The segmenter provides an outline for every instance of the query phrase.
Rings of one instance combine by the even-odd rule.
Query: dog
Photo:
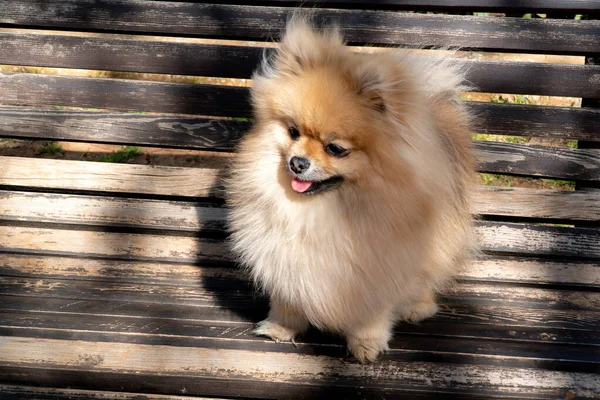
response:
[[[289,21],[279,47],[265,59],[253,76],[251,95],[255,125],[240,142],[226,184],[226,197],[230,210],[228,223],[233,251],[255,282],[270,298],[269,318],[259,323],[254,333],[280,341],[291,341],[310,326],[345,336],[349,350],[360,362],[373,361],[388,348],[394,324],[400,321],[417,322],[434,315],[438,310],[435,298],[472,254],[471,194],[474,174],[470,127],[471,116],[458,97],[465,88],[465,73],[454,59],[421,56],[399,49],[368,54],[349,51],[338,28],[314,29],[309,19],[296,16]]]

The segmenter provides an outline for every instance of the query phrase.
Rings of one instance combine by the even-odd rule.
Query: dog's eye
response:
[[[341,157],[345,156],[350,153],[349,152],[348,150],[336,144],[331,143],[325,146],[325,151],[329,154],[336,157]]]
[[[289,129],[289,134],[292,140],[295,140],[299,138],[300,137],[300,133],[298,129],[294,126],[290,126]]]

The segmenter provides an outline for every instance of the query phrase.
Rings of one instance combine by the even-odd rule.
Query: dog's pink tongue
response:
[[[312,184],[312,182],[299,180],[298,178],[294,177],[291,183],[292,189],[298,193],[302,193],[309,189]]]

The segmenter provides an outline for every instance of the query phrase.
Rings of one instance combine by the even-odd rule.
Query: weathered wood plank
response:
[[[87,299],[79,300],[55,298],[48,296],[44,297],[14,296],[2,293],[0,308],[6,310],[17,310],[21,312],[37,311],[39,312],[132,317],[138,318],[142,317],[206,321],[213,324],[223,324],[257,322],[265,318],[268,311],[268,302],[258,297],[240,303],[224,302],[220,307],[183,304],[171,304],[167,302],[150,303],[100,299]],[[570,310],[566,308],[534,308],[509,305],[479,298],[477,302],[472,300],[467,302],[460,298],[447,298],[443,300],[441,309],[433,319],[422,322],[425,326],[436,321],[441,324],[454,324],[472,326],[480,325],[509,328],[509,335],[514,336],[510,331],[519,332],[524,329],[517,337],[535,339],[535,335],[526,333],[530,328],[536,331],[559,330],[560,334],[556,336],[558,342],[564,341],[569,342],[581,340],[588,344],[598,344],[597,326],[600,317],[597,311]],[[453,330],[431,328],[433,333],[447,332],[451,334]],[[219,290],[214,294],[222,294],[225,299],[226,292]],[[403,330],[409,329],[410,325],[400,325]],[[545,336],[536,339],[544,340]]]
[[[0,248],[4,251],[29,252],[35,253],[40,252],[59,255],[83,255],[117,257],[127,259],[153,259],[157,261],[181,261],[210,260],[219,261],[231,259],[223,242],[184,236],[170,236],[155,234],[141,234],[51,229],[41,228],[0,226]]]
[[[24,192],[0,190],[0,219],[7,221],[22,221],[38,223],[52,223],[95,226],[155,229],[195,232],[199,231],[214,232],[224,231],[227,209],[186,201],[165,201],[64,194]],[[497,215],[515,217],[540,218],[551,218],[555,220],[595,221],[600,219],[600,196],[596,193],[514,188],[499,188],[481,186],[475,201],[476,213],[491,216]]]
[[[145,259],[168,260],[182,262],[194,262],[198,259],[206,259],[226,261],[232,259],[224,243],[186,236],[168,236],[156,234],[139,234],[42,228],[21,226],[0,226],[0,251],[33,252],[40,252],[57,255],[81,255],[117,257],[127,259]],[[475,231],[481,248],[487,252],[592,259],[600,259],[600,229],[567,228],[493,222],[478,222]]]
[[[251,126],[250,121],[241,121],[195,117],[110,112],[61,110],[11,106],[0,106],[0,135],[4,137],[36,139],[46,139],[116,144],[129,144],[191,149],[231,151],[237,141]],[[567,123],[566,131],[570,131],[571,124]]]
[[[108,108],[112,109],[226,116],[237,116],[248,117],[251,113],[250,107],[247,101],[249,94],[247,88],[239,87],[125,80],[25,74],[0,74],[0,83],[4,89],[0,94],[0,101],[4,103],[17,104],[58,105],[78,107]],[[507,118],[519,107],[515,106],[502,107],[470,103],[476,112],[482,113],[484,120],[493,125],[493,118],[500,117],[498,124],[501,128],[506,122],[502,117]],[[598,127],[594,120],[598,113],[582,112],[578,115],[576,110],[573,115],[583,117],[584,131],[580,135],[598,137]],[[544,111],[536,107],[538,117],[550,113],[554,108],[549,107]],[[559,107],[560,120],[571,113]],[[172,125],[163,125],[163,129],[173,129]],[[513,123],[507,123],[510,130],[515,128]],[[523,108],[524,112],[530,112],[532,108]],[[494,110],[500,111],[501,115],[494,115]],[[547,122],[556,122],[556,116]],[[524,135],[530,132],[525,130],[519,134]],[[580,118],[575,128],[580,128]],[[206,139],[200,146],[206,146]],[[186,128],[176,126],[175,129]],[[487,115],[489,109],[492,115]],[[567,123],[568,128],[573,124]]]
[[[600,264],[596,262],[585,262],[577,263],[570,260],[560,261],[539,259],[486,256],[482,259],[471,262],[468,267],[459,273],[457,278],[463,280],[510,282],[524,284],[583,285],[587,286],[600,287]]]
[[[531,367],[573,372],[593,372],[600,368],[599,362],[594,353],[598,347],[584,345],[576,346],[560,344],[553,341],[503,341],[480,338],[476,341],[466,338],[403,334],[397,333],[390,343],[390,352],[382,357],[382,361],[420,361],[458,363],[472,363],[480,365],[494,365],[518,367]],[[312,332],[302,338],[297,349],[285,344],[278,344],[264,338],[256,338],[251,335],[252,325],[222,327],[218,326],[203,326],[195,332],[197,326],[187,324],[183,321],[157,321],[160,325],[145,321],[154,326],[153,332],[141,334],[127,327],[126,332],[121,332],[124,328],[117,328],[112,331],[87,325],[91,330],[56,328],[32,327],[0,327],[0,333],[4,336],[15,336],[44,339],[71,339],[98,342],[111,342],[147,345],[166,345],[181,347],[232,349],[239,349],[261,352],[286,352],[300,354],[315,354],[316,349],[320,356],[347,358],[345,347],[340,337],[328,337]],[[127,323],[127,321],[113,321],[113,324],[106,319],[97,323],[114,326],[114,322]],[[183,324],[181,334],[172,333]],[[72,325],[63,318],[58,319],[67,325]],[[27,314],[22,319],[36,319]],[[232,338],[230,331],[238,331]],[[168,333],[156,334],[161,330]],[[76,317],[71,317],[71,321],[76,321]]]
[[[523,0],[516,2],[507,2],[503,0],[378,0],[375,5],[379,8],[423,9],[428,11],[437,10],[447,10],[451,11],[462,10],[487,10],[511,12],[521,11],[526,12],[536,11],[577,13],[594,12],[600,11],[600,6],[595,0]],[[305,1],[301,4],[316,7],[354,7],[358,8],[367,6],[374,9],[374,2],[367,0],[325,0],[321,1],[311,0]],[[297,6],[298,0],[264,0],[260,3],[268,4]]]
[[[13,157],[0,157],[0,185],[21,186],[33,188],[63,189],[90,191],[122,192],[157,195],[205,197],[222,197],[223,188],[219,169],[196,169],[192,168],[101,163]]]
[[[205,197],[223,197],[223,177],[226,171],[216,168],[194,168],[103,163],[0,156],[0,185],[21,187],[135,193],[178,196]],[[478,170],[482,172],[489,172],[596,181],[600,181],[600,152],[594,149],[586,150],[578,150],[488,142],[477,142]],[[555,198],[569,195],[551,195]]]
[[[6,104],[33,105],[57,105],[88,108],[95,108],[187,114],[207,115],[233,117],[246,117],[250,115],[248,100],[248,89],[241,87],[142,81],[131,80],[43,75],[33,74],[0,74],[0,85],[4,89],[0,93],[0,102]]]
[[[107,197],[35,193],[6,191],[0,190],[0,219],[5,220],[100,226],[178,230],[194,232],[199,231],[224,231],[226,212],[225,208],[213,207],[192,202],[147,200]]]
[[[0,106],[0,135],[6,137],[30,139],[44,139],[78,141],[118,144],[129,144],[194,149],[229,151],[233,149],[235,143],[251,126],[250,121],[237,121],[196,117],[189,117],[111,112],[62,110],[9,106]],[[600,140],[600,129],[597,123],[600,118],[600,111],[592,109],[511,105],[502,104],[469,102],[467,106],[475,113],[476,132],[493,134],[558,138],[570,138],[592,140]]]
[[[478,222],[475,230],[480,246],[484,250],[498,253],[544,255],[559,257],[580,257],[592,259],[600,259],[600,230],[595,229],[551,227],[547,226],[492,222]]]
[[[76,68],[187,75],[213,76],[235,78],[249,78],[261,59],[264,48],[258,47],[215,45],[98,37],[86,37],[40,34],[24,34],[20,32],[0,32],[0,61],[4,64]],[[490,61],[480,60],[460,60],[468,72],[467,78],[477,91],[488,92],[584,97],[589,98],[600,97],[600,66]]]
[[[246,285],[236,289],[223,288],[222,280],[215,283],[208,274],[195,286],[152,285],[143,283],[80,281],[76,283],[72,280],[14,277],[4,277],[0,282],[0,293],[6,295],[68,299],[81,301],[109,299],[124,302],[159,303],[177,305],[188,305],[206,307],[221,307],[238,309],[251,306],[254,295]],[[477,283],[456,283],[442,298],[441,304],[486,305],[498,305],[522,308],[565,310],[588,312],[596,312],[596,318],[600,317],[600,294],[596,292],[584,292],[532,287],[525,287]]]
[[[478,160],[477,170],[481,172],[488,172],[534,176],[541,177],[596,181],[600,181],[600,149],[571,149],[493,142],[475,141],[476,156]]]
[[[600,118],[600,110],[560,107],[505,104],[495,104],[471,102],[466,104],[475,115],[475,131],[481,133],[505,135],[546,137],[551,138],[580,138],[588,140],[600,140],[600,128],[597,122]]]
[[[248,279],[245,273],[233,266],[211,267],[201,267],[197,264],[178,264],[147,262],[102,260],[28,255],[15,255],[5,254],[0,261],[0,275],[39,278],[109,281],[136,283],[202,286],[205,280],[223,287],[244,288]],[[481,281],[523,283],[542,285],[572,285],[592,287],[600,287],[600,264],[593,262],[557,261],[541,259],[487,256],[480,260],[474,260],[463,270],[458,273],[457,278],[463,281]]]
[[[0,274],[15,277],[72,280],[84,279],[88,281],[147,284],[152,285],[171,285],[209,288],[214,287],[245,290],[250,286],[249,280],[245,273],[231,266],[211,267],[201,267],[197,264],[176,264],[148,262],[97,260],[29,255],[15,255],[5,254],[0,262]],[[527,284],[596,287],[600,286],[600,268],[599,263],[566,261],[564,262],[539,260],[527,258],[510,258],[489,256],[482,260],[476,260],[458,274],[457,278],[462,281],[528,283]]]
[[[538,218],[550,218],[555,220],[568,219],[596,221],[600,219],[600,193],[537,189],[479,186],[475,199],[475,213],[482,215],[497,215],[513,217]]]
[[[278,35],[283,28],[289,9],[284,7],[271,7],[205,4],[159,1],[142,4],[133,0],[93,0],[67,1],[51,0],[40,3],[23,0],[3,0],[0,4],[3,11],[0,23],[15,26],[26,26],[73,30],[77,29],[116,32],[137,32],[224,38],[246,40],[267,40]],[[400,13],[353,10],[314,9],[315,18],[320,22],[338,22],[350,42],[378,44],[431,45],[447,45],[498,50],[521,50],[550,53],[561,52],[572,54],[599,53],[600,47],[596,37],[600,22],[596,21],[542,20]]]
[[[48,332],[59,330],[71,334],[75,331],[101,333],[105,332],[136,335],[133,340],[137,342],[143,339],[142,335],[163,335],[182,337],[197,337],[256,341],[265,339],[256,337],[252,332],[254,323],[251,318],[245,321],[226,321],[210,320],[217,315],[208,308],[203,308],[206,319],[187,318],[183,319],[169,318],[161,318],[157,316],[127,316],[117,315],[110,309],[102,315],[86,313],[52,312],[20,309],[20,304],[11,304],[5,309],[0,309],[0,334],[8,335],[12,330],[13,336],[50,337]],[[600,339],[594,331],[546,327],[538,327],[471,323],[460,323],[460,317],[450,321],[439,315],[417,325],[400,323],[393,330],[398,337],[393,340],[392,347],[399,350],[406,336],[429,336],[450,338],[484,340],[498,340],[503,342],[569,344],[578,344],[588,346],[600,346]],[[321,335],[313,329],[298,338],[298,344],[339,344],[342,338]],[[6,302],[14,301],[15,297],[5,296]],[[266,313],[266,307],[260,307],[260,313]],[[475,312],[472,317],[483,317]],[[528,314],[529,310],[523,310],[524,314]],[[551,318],[551,312],[545,316]]]
[[[159,372],[164,376],[181,377],[182,381],[200,376],[225,379],[235,377],[240,380],[289,382],[311,385],[343,385],[355,380],[363,381],[365,386],[377,385],[382,387],[407,386],[423,390],[462,390],[510,393],[527,395],[532,393],[549,395],[568,390],[576,390],[579,396],[592,398],[600,395],[600,378],[592,373],[573,373],[522,368],[510,368],[499,366],[473,365],[447,365],[419,361],[415,362],[383,360],[367,369],[355,362],[332,357],[276,352],[256,352],[245,350],[216,349],[137,344],[0,337],[0,346],[7,350],[0,354],[0,362],[7,367],[32,367],[42,363],[46,369],[83,370],[90,374],[101,372],[116,372],[129,375]],[[187,390],[189,394],[208,394],[203,392],[197,393],[197,387]]]
[[[0,399],[5,400],[24,399],[47,400],[87,400],[91,399],[104,400],[128,400],[132,399],[147,400],[210,400],[206,397],[148,394],[144,394],[112,391],[94,390],[70,389],[43,387],[12,385],[2,384],[0,387]],[[209,398],[216,400],[216,398]]]

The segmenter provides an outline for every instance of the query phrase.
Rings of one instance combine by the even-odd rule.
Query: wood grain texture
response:
[[[197,312],[186,314],[187,318],[162,318],[157,315],[125,315],[116,308],[118,302],[104,302],[108,306],[103,314],[40,310],[25,310],[24,306],[36,304],[28,300],[35,300],[39,302],[39,298],[27,297],[19,299],[14,296],[4,296],[7,305],[0,309],[0,335],[12,332],[17,336],[60,338],[73,331],[88,332],[106,341],[108,337],[103,333],[117,333],[113,336],[122,342],[127,342],[126,335],[131,335],[130,341],[138,342],[157,340],[151,337],[142,337],[152,335],[169,336],[172,343],[180,339],[180,343],[191,343],[194,339],[198,341],[202,338],[217,338],[250,341],[265,341],[252,334],[252,329],[259,316],[255,319],[245,316],[227,319],[215,312],[209,307],[202,308],[202,313]],[[406,323],[398,323],[394,329],[393,349],[399,350],[413,336],[427,337],[427,341],[440,337],[447,338],[446,342],[456,339],[464,346],[467,339],[496,340],[501,341],[500,345],[513,342],[543,344],[596,346],[600,344],[599,339],[594,330],[572,329],[564,327],[520,325],[489,322],[485,313],[480,313],[476,310],[469,310],[469,316],[481,318],[479,322],[466,321],[467,315],[460,315],[460,310],[453,309],[451,305],[443,304],[444,310],[456,311],[453,320],[440,314],[423,322],[417,326]],[[342,338],[331,335],[321,334],[313,329],[298,338],[298,344],[323,345],[342,345]],[[553,318],[553,326],[559,319],[553,310],[535,310],[533,312],[544,313],[547,319]],[[522,319],[528,322],[528,317],[532,312],[527,309],[513,308],[513,313],[521,311],[523,315]],[[257,310],[265,316],[268,308],[257,304]],[[415,346],[423,345],[425,341],[412,339]],[[503,315],[503,311],[499,310],[498,316]],[[495,350],[487,348],[491,354]],[[90,303],[98,302],[90,299]],[[52,331],[58,334],[52,336]],[[154,306],[148,303],[149,308]],[[552,358],[548,355],[544,358]]]
[[[13,138],[63,140],[118,144],[126,144],[223,151],[231,151],[236,143],[251,126],[251,122],[207,118],[110,112],[61,110],[29,107],[0,106],[0,135]],[[597,123],[600,118],[600,111],[591,109],[512,105],[489,103],[468,102],[467,105],[475,115],[474,132],[491,134],[596,140],[600,140],[600,129]]]
[[[218,399],[203,397],[168,395],[146,394],[141,395],[137,393],[94,390],[70,389],[26,386],[1,384],[0,387],[0,399],[5,400],[24,399],[47,400],[129,400],[133,399],[146,400],[203,400]]]
[[[575,262],[571,260],[560,261],[526,258],[494,257],[490,256],[469,263],[468,267],[459,273],[457,278],[466,281],[485,281],[508,282],[522,284],[579,285],[600,288],[600,264],[596,262]]]
[[[0,339],[0,346],[8,350],[0,354],[0,362],[5,366],[20,367],[44,364],[46,368],[73,370],[85,369],[90,374],[110,371],[124,374],[160,372],[164,376],[195,378],[201,377],[228,378],[235,377],[241,380],[290,382],[317,385],[334,384],[327,378],[334,375],[338,386],[357,378],[367,382],[377,377],[377,386],[408,385],[414,388],[444,390],[469,389],[475,391],[484,387],[486,391],[519,394],[538,393],[547,395],[573,388],[583,397],[591,398],[600,395],[600,377],[590,373],[573,373],[479,365],[449,365],[421,362],[405,362],[383,361],[367,369],[355,363],[330,357],[274,352],[256,352],[241,350],[139,345],[124,343],[110,343],[5,337]],[[196,394],[190,389],[189,394]]]
[[[217,232],[225,230],[226,209],[187,201],[167,201],[46,193],[36,193],[0,190],[0,219],[7,221],[22,221],[36,223],[51,223],[98,227],[119,227],[151,229],[162,229],[187,232]],[[599,198],[598,193],[511,188],[479,187],[479,194],[476,198],[475,205],[476,212],[489,218],[495,215],[535,219],[551,218],[557,220],[600,221]]]
[[[123,192],[153,195],[187,196],[198,197],[222,197],[223,189],[221,176],[222,172],[218,169],[196,169],[192,168],[103,163],[12,157],[0,157],[0,185],[21,186],[51,189],[65,189],[89,191]]]
[[[223,197],[223,178],[226,172],[220,169],[114,164],[91,162],[0,156],[0,185],[39,188],[117,192],[196,197]],[[477,148],[479,160],[478,171],[488,172],[595,181],[600,181],[600,153],[597,149],[583,150],[576,150],[534,146],[516,145],[507,143],[479,142]],[[589,198],[593,201],[595,195],[589,194]]]
[[[216,324],[203,325],[194,320],[187,324],[183,321],[147,320],[135,321],[131,318],[117,318],[111,322],[109,318],[93,317],[89,321],[97,322],[101,327],[78,322],[76,315],[57,315],[60,325],[45,321],[53,316],[36,313],[25,313],[24,318],[12,313],[0,313],[0,332],[6,335],[11,332],[16,336],[45,339],[69,339],[73,332],[79,332],[77,339],[98,342],[110,342],[149,345],[166,345],[182,347],[237,349],[265,352],[289,352],[304,354],[344,358],[345,347],[341,338],[322,335],[311,331],[299,341],[297,349],[286,349],[286,344],[278,344],[264,338],[253,337],[251,324],[231,324],[227,327]],[[390,343],[390,352],[383,356],[381,361],[427,361],[520,367],[534,367],[542,369],[554,369],[559,363],[557,359],[561,357],[559,369],[571,372],[592,372],[598,368],[598,361],[593,354],[595,347],[587,345],[574,346],[557,343],[551,339],[545,341],[489,340],[482,338],[476,343],[468,338],[454,337],[450,335],[437,335],[431,338],[425,330],[421,335],[398,332]],[[135,331],[140,322],[147,322],[153,329],[142,328],[146,333]],[[14,323],[8,320],[11,315],[21,320]],[[178,335],[175,331],[178,327],[182,330]],[[132,321],[130,326],[123,325]],[[106,329],[107,325],[114,329]]]
[[[215,85],[203,85],[110,79],[56,76],[29,74],[0,74],[0,83],[4,89],[0,94],[0,101],[7,104],[37,105],[45,106],[54,105],[110,109],[235,117],[251,117],[251,111],[248,103],[249,93],[247,88]],[[550,129],[549,133],[539,135],[554,137],[589,137],[597,139],[599,133],[597,121],[598,112],[580,111],[549,107],[530,107],[467,103],[476,113],[482,115],[481,131],[489,133],[516,133],[520,135],[536,134],[540,129],[544,129],[550,124],[560,124]],[[45,127],[43,131],[62,130],[61,123],[72,124],[78,122],[71,119],[61,119],[61,114],[55,111],[50,116],[55,124]],[[162,121],[159,132],[171,130],[170,135],[182,130],[186,133],[190,133],[185,126],[170,125],[175,120]],[[527,117],[540,117],[543,122],[529,121],[520,132],[517,125],[520,120]],[[121,117],[112,122],[109,118],[108,123],[118,123],[122,120],[135,121],[134,117]],[[199,145],[205,147],[215,135],[210,135]],[[196,126],[192,131],[206,132],[207,126]],[[148,118],[156,118],[151,116],[140,116],[140,122],[148,122]],[[17,123],[29,130],[26,119]],[[5,129],[16,130],[10,125],[4,125]],[[30,117],[34,120],[41,114],[37,113]],[[507,121],[514,116],[517,121]],[[142,141],[152,141],[151,137]],[[151,124],[157,120],[151,119]]]
[[[549,330],[555,333],[557,342],[580,342],[584,344],[598,344],[598,322],[600,317],[597,311],[571,310],[562,302],[559,306],[540,308],[528,307],[522,303],[508,304],[484,298],[470,299],[447,297],[441,301],[443,306],[433,319],[422,322],[426,326],[434,324],[429,330],[432,334],[444,332],[439,324],[484,326],[493,330],[502,329],[510,329],[507,333],[510,337],[544,340],[545,335],[539,336],[539,331]],[[265,318],[268,312],[268,304],[266,300],[256,297],[239,302],[227,298],[227,291],[219,291],[212,292],[221,296],[220,307],[198,305],[179,302],[175,305],[172,298],[168,301],[148,303],[105,298],[97,299],[72,299],[49,296],[42,292],[41,297],[12,295],[8,293],[3,293],[0,308],[4,310],[47,312],[51,315],[62,314],[76,314],[132,317],[136,318],[173,319],[204,321],[211,324],[231,325],[231,323],[242,323],[257,322]],[[410,329],[410,325],[399,325],[403,331]],[[447,334],[451,335],[453,331],[448,329]],[[522,332],[513,334],[509,331]],[[507,334],[501,334],[505,339]],[[538,332],[538,336],[531,332]]]
[[[115,32],[132,32],[210,37],[246,40],[267,40],[279,35],[290,9],[283,7],[272,7],[202,4],[160,1],[142,4],[133,0],[52,0],[41,3],[22,0],[3,0],[0,5],[3,12],[0,18],[0,23],[15,26],[25,26],[75,30],[79,29]],[[338,22],[350,42],[357,43],[419,45],[447,45],[495,50],[519,50],[548,53],[589,54],[599,52],[600,48],[597,38],[600,21],[541,20],[422,14],[412,14],[357,10],[315,9],[314,14],[318,22]]]
[[[546,147],[531,145],[521,145],[495,142],[475,141],[476,157],[478,161],[477,170],[481,172],[488,172],[504,174],[526,175],[538,177],[596,181],[600,181],[600,149],[573,149]]]
[[[248,101],[248,89],[240,87],[142,81],[119,79],[91,78],[26,74],[0,74],[0,85],[4,89],[0,94],[0,102],[7,104],[32,105],[57,105],[77,107],[157,112],[235,117],[245,117],[250,116]]]
[[[225,225],[226,209],[217,207],[212,207],[192,202],[129,199],[123,198],[53,194],[47,194],[4,191],[0,190],[0,219],[7,221],[23,221],[113,227],[120,227],[175,230],[192,232],[203,231],[223,231]]]
[[[553,138],[580,138],[588,140],[600,140],[600,127],[598,123],[600,119],[600,110],[559,107],[545,107],[525,105],[480,103],[472,102],[466,104],[474,114],[474,130],[480,133],[523,136],[533,136]]]
[[[215,45],[97,37],[88,37],[0,32],[0,59],[3,64],[60,67],[187,75],[211,76],[237,78],[250,78],[252,73],[262,59],[264,48],[254,47]],[[470,60],[460,60],[468,73],[467,78],[477,91],[497,93],[512,93],[593,98],[600,97],[600,66]]]
[[[197,287],[204,287],[208,282],[219,287],[242,289],[247,288],[248,277],[245,272],[230,265],[214,266],[208,267],[197,264],[186,263],[174,264],[146,261],[142,262],[125,260],[115,261],[104,259],[75,259],[64,257],[51,257],[36,255],[5,254],[0,261],[0,275],[20,277],[72,280],[84,279],[89,281],[178,285]],[[600,286],[600,265],[596,262],[568,260],[563,261],[513,257],[490,256],[469,263],[468,267],[458,273],[457,279],[466,282],[493,282],[524,283],[540,285],[560,285],[574,288],[586,286],[595,288]]]
[[[600,258],[600,230],[594,229],[579,229],[495,222],[478,222],[475,229],[478,240],[483,250],[504,253],[509,253],[538,255],[542,254],[557,257],[580,257],[594,259]]]
[[[0,134],[4,137],[77,141],[116,144],[131,144],[145,146],[157,146],[175,148],[226,151],[232,151],[235,144],[251,126],[250,121],[241,121],[221,119],[211,119],[191,116],[155,115],[113,112],[61,110],[10,106],[0,106]]]
[[[81,255],[115,257],[126,259],[153,259],[157,261],[183,261],[210,260],[219,261],[232,259],[222,242],[183,236],[175,237],[156,234],[141,234],[51,229],[41,228],[0,226],[0,248],[4,251],[30,252],[34,253],[39,252],[61,255]]]
[[[4,276],[0,283],[0,294],[4,295],[61,299],[80,302],[108,300],[124,303],[130,302],[201,307],[219,307],[240,310],[256,309],[265,305],[264,299],[251,290],[246,281],[235,282],[237,286],[231,284],[227,285],[224,279],[216,279],[211,274],[219,276],[220,272],[207,268],[199,280],[182,285],[131,282],[115,280],[109,281],[38,278]],[[590,313],[586,316],[597,324],[600,316],[600,293],[592,291],[584,291],[511,285],[499,285],[495,283],[471,282],[459,282],[454,285],[441,296],[440,302],[448,314],[456,313],[455,306],[464,311],[466,307],[497,306],[518,308],[517,314],[525,309],[549,310]],[[471,312],[454,315],[460,319]],[[513,326],[522,323],[518,320],[513,321]],[[552,327],[561,327],[562,321]],[[219,310],[215,310],[216,315],[220,315]],[[469,315],[476,320],[477,315]],[[482,317],[480,323],[488,319]]]
[[[498,215],[511,217],[565,219],[584,220],[595,221],[600,220],[600,194],[592,192],[583,192],[556,190],[479,186],[474,199],[475,214],[494,216]]]
[[[448,10],[452,11],[461,10],[488,10],[512,12],[523,11],[523,12],[542,11],[551,12],[549,11],[583,12],[596,12],[600,11],[600,6],[595,0],[522,0],[518,2],[508,2],[504,0],[379,0],[375,3],[367,0],[325,0],[321,1],[309,0],[301,3],[315,7],[352,7],[361,8],[367,6],[370,8],[386,8],[417,9],[415,10],[425,9],[429,11],[434,10]],[[298,0],[264,0],[260,3],[267,4],[274,4],[278,5],[283,4],[291,6],[297,6]]]
[[[222,243],[185,236],[167,236],[156,234],[135,234],[95,231],[86,231],[14,226],[0,226],[0,250],[6,252],[19,252],[42,253],[58,255],[70,255],[107,256],[128,259],[148,259],[195,262],[197,260],[232,260]],[[566,228],[494,222],[479,222],[476,226],[476,235],[483,250],[496,253],[519,254],[544,256],[600,259],[600,229]]]

